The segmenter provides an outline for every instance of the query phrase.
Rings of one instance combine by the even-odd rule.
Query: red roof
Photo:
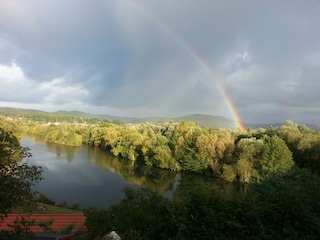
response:
[[[85,218],[86,217],[82,214],[30,214],[32,215],[24,214],[9,214],[7,218],[5,218],[3,223],[0,223],[0,230],[13,230],[12,228],[7,225],[9,224],[13,225],[14,221],[17,219],[21,220],[23,216],[23,218],[30,220],[34,219],[36,221],[35,225],[31,227],[31,231],[34,232],[44,232],[45,230],[37,225],[39,223],[43,222],[48,223],[52,221],[54,222],[49,226],[52,231],[59,231],[63,230],[70,225],[73,224],[75,225],[73,229],[73,231],[74,231],[84,226]]]

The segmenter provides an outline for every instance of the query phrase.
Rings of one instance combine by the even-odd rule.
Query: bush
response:
[[[48,198],[45,194],[41,193],[40,193],[38,197],[38,202],[51,205],[55,205],[55,201],[51,199]]]

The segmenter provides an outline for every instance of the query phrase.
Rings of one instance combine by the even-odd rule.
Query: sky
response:
[[[177,117],[189,114],[207,114],[221,116],[247,123],[276,123],[291,120],[298,123],[320,125],[320,0],[284,0],[280,1],[238,0],[109,0],[0,0],[0,106],[35,109],[47,111],[76,110],[93,113],[132,117]]]

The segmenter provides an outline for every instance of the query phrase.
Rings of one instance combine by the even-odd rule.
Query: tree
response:
[[[258,169],[259,173],[263,176],[265,176],[276,173],[283,173],[291,169],[291,168],[294,164],[294,161],[292,159],[292,153],[288,148],[286,144],[282,139],[275,135],[271,137],[267,137],[264,142],[265,142],[263,150],[261,159],[258,164]]]
[[[251,137],[249,138],[241,138],[237,143],[235,151],[235,158],[237,158],[237,162],[234,165],[235,171],[237,175],[238,180],[241,182],[248,183],[254,178],[258,177],[257,174],[257,170],[256,172],[255,166],[259,163],[264,146],[264,144],[263,140],[255,138],[256,137]]]
[[[294,164],[292,157],[292,153],[287,146],[285,142],[281,138],[276,135],[271,136],[264,134],[258,139],[255,137],[246,138],[242,138],[237,142],[235,152],[234,154],[237,161],[234,165],[239,181],[248,183],[252,178],[261,179],[272,174],[279,173],[283,173],[291,169]]]
[[[295,161],[299,164],[300,167],[305,167],[311,169],[313,172],[320,173],[320,132],[319,130],[317,131],[304,133],[304,136],[300,141],[297,146],[297,151],[295,157],[296,157]]]
[[[30,166],[25,163],[21,163],[20,160],[24,157],[30,157],[31,155],[28,148],[21,147],[17,138],[12,133],[0,128],[0,202],[0,223],[13,207],[22,207],[25,209],[31,208],[35,202],[35,193],[32,189],[33,184],[41,180],[41,174],[42,170],[41,167]]]

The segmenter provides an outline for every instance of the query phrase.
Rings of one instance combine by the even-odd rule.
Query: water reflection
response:
[[[30,147],[33,157],[25,160],[34,165],[42,166],[44,170],[43,176],[44,180],[36,185],[36,189],[56,201],[56,203],[66,202],[70,205],[74,203],[78,203],[84,208],[92,206],[104,208],[109,206],[119,201],[124,197],[123,188],[126,186],[137,188],[144,187],[161,194],[172,195],[175,187],[176,180],[178,177],[175,172],[152,168],[136,164],[133,166],[129,161],[115,157],[106,151],[101,149],[86,145],[78,147],[71,147],[54,144],[48,144],[37,138],[25,138],[21,141],[21,145]]]
[[[128,182],[136,184],[160,194],[162,194],[173,188],[173,184],[177,178],[177,173],[172,171],[154,168],[137,163],[134,164],[126,159],[121,159],[114,156],[110,154],[105,152],[107,150],[102,150],[96,147],[89,147],[88,156],[89,162],[98,166],[102,169],[107,169],[112,172],[118,173]]]
[[[70,163],[75,160],[75,156],[76,156],[80,153],[86,152],[86,158],[89,163],[93,165],[97,166],[102,170],[106,169],[113,173],[116,173],[122,176],[127,182],[138,185],[160,194],[163,194],[169,190],[173,190],[173,184],[177,178],[177,174],[176,172],[153,168],[152,167],[137,163],[137,161],[133,166],[132,162],[127,160],[116,157],[105,150],[101,149],[97,147],[84,145],[80,147],[74,147],[66,146],[55,144],[46,144],[47,150],[49,152],[55,152],[58,159],[62,160],[66,159]]]

